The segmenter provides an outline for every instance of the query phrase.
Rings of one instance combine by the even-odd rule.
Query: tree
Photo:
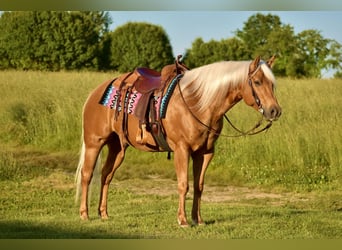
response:
[[[304,77],[321,77],[321,73],[323,69],[332,69],[341,70],[341,45],[337,42],[333,40],[324,38],[318,30],[305,30],[296,35],[293,30],[292,26],[283,24],[278,16],[270,14],[264,15],[259,13],[252,16],[245,22],[242,30],[237,30],[235,33],[237,37],[245,46],[248,57],[253,58],[258,55],[262,55],[263,57],[267,58],[276,53],[278,58],[273,71],[277,76]]]
[[[161,70],[163,66],[174,62],[174,58],[172,52],[172,48],[167,34],[161,26],[140,22],[129,22],[119,27],[114,31],[110,33],[111,43],[111,65],[112,69],[122,72],[132,71],[135,67],[148,67],[157,70]]]
[[[334,74],[334,78],[342,79],[342,71],[336,71]]]
[[[253,53],[255,55],[261,55],[265,58],[269,58],[273,55],[277,55],[277,61],[273,69],[274,73],[279,76],[296,76],[298,72],[292,68],[298,66],[298,60],[293,60],[296,58],[297,50],[297,44],[295,35],[292,26],[288,25],[282,25],[284,26],[279,26],[268,33],[267,41],[261,46],[256,49]]]
[[[209,42],[205,43],[202,38],[197,38],[192,44],[192,48],[187,50],[184,61],[186,65],[187,65],[191,68],[197,67],[218,61],[227,60],[238,60],[247,59],[246,55],[247,55],[244,45],[241,41],[235,38],[223,39],[220,41],[210,40]]]
[[[318,31],[314,30],[304,30],[297,35],[297,43],[299,51],[301,52],[304,59],[304,71],[306,72],[306,76],[315,77],[321,77],[321,70],[327,68],[326,60],[325,60],[329,53],[327,46],[329,41],[328,39],[324,39]]]
[[[31,12],[5,12],[1,15],[0,24],[0,66],[2,69],[11,67],[16,68],[22,68],[29,67],[30,63],[30,56],[34,53],[34,49],[30,45],[32,41],[32,28],[34,24]]]
[[[282,24],[279,17],[275,15],[270,14],[264,15],[260,13],[256,13],[258,14],[253,15],[245,22],[242,30],[237,30],[235,33],[238,39],[244,42],[248,56],[253,58],[258,55],[256,54],[259,48],[267,45],[268,41],[268,37],[272,31],[281,29]]]
[[[342,45],[340,44],[336,41],[331,39],[329,43],[329,51],[330,53],[327,59],[327,64],[329,69],[335,69],[334,77],[337,78],[341,78],[342,80],[342,63],[341,65],[342,59]]]
[[[2,31],[0,35],[0,68],[7,68],[45,70],[58,70],[65,69],[69,70],[80,69],[99,69],[103,55],[100,51],[104,34],[108,31],[108,27],[110,20],[107,14],[102,12],[64,12],[43,11],[39,12],[6,12],[1,15],[0,20],[0,28]]]
[[[196,38],[192,44],[192,48],[186,51],[185,57],[184,59],[185,63],[188,67],[193,68],[206,64],[214,62],[216,60],[217,54],[216,55],[214,54],[218,52],[218,47],[217,44],[219,43],[212,39],[209,43],[205,43],[202,38]]]
[[[295,76],[299,71],[294,67],[299,61],[297,57],[297,51],[296,38],[292,26],[283,24],[278,16],[270,14],[265,15],[258,13],[252,16],[245,22],[242,30],[238,30],[234,33],[242,42],[246,48],[247,54],[251,59],[261,54],[264,58],[268,58],[273,55],[277,55],[277,62],[275,65],[273,70],[276,75],[281,76]]]

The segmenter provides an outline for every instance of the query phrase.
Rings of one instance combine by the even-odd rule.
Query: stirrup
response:
[[[139,128],[136,136],[136,142],[140,144],[145,145],[147,142],[147,138],[146,125],[144,122],[141,126],[141,128]]]

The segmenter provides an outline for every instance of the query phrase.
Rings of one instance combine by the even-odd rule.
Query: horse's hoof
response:
[[[101,216],[101,219],[104,220],[108,220],[109,218],[109,216],[107,215]]]
[[[189,227],[189,224],[185,221],[178,221],[178,223],[181,228],[185,228]]]
[[[103,212],[99,211],[98,213],[99,217],[103,220],[108,220],[109,218],[108,214],[106,213],[108,212]]]
[[[180,227],[183,228],[188,228],[189,226],[189,224],[187,223],[185,224],[180,224]]]
[[[85,221],[89,220],[89,218],[87,214],[81,214],[80,217],[81,220]]]
[[[201,221],[193,220],[192,223],[193,226],[203,226],[207,224],[203,221]]]

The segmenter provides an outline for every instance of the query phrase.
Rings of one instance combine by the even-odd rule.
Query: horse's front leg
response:
[[[200,224],[198,225],[204,224],[204,221],[203,221],[201,216],[200,209],[201,198],[204,187],[204,178],[206,170],[214,154],[215,153],[211,152],[205,154],[199,153],[192,153],[193,165],[194,187],[193,205],[192,210],[192,220],[194,224]]]
[[[178,184],[179,202],[178,212],[177,216],[178,222],[180,226],[184,227],[188,226],[188,223],[186,217],[185,207],[185,203],[186,195],[189,189],[188,180],[188,171],[189,155],[189,151],[186,146],[182,145],[175,150],[174,151],[174,161]]]

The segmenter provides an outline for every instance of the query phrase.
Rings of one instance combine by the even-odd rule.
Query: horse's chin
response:
[[[265,116],[265,120],[268,122],[273,122],[278,120],[278,118],[266,118]]]

